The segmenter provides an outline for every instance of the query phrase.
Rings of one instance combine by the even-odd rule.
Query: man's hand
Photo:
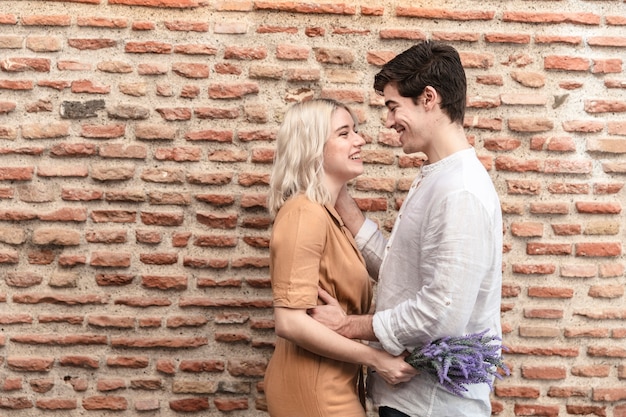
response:
[[[370,340],[371,341],[377,340],[373,328],[372,319],[373,315],[346,315],[337,300],[324,290],[318,287],[318,296],[325,304],[306,310],[308,314],[317,321],[339,334],[345,337],[352,339]]]
[[[349,194],[345,184],[340,190],[339,194],[335,203],[335,208],[342,219],[345,225],[354,237],[355,236],[365,221],[365,217],[355,201]]]
[[[336,299],[331,296],[328,292],[319,287],[318,288],[318,296],[325,304],[316,306],[315,308],[311,308],[307,310],[308,314],[317,321],[334,331],[347,337],[346,335],[341,332],[341,329],[345,327],[347,316]]]
[[[345,337],[353,339],[376,340],[372,325],[372,315],[346,315],[337,300],[324,290],[318,287],[318,296],[325,304],[307,310],[307,314],[322,324]],[[420,372],[403,360],[408,355],[408,351],[400,356],[393,356],[384,350],[372,349],[373,354],[361,359],[363,363],[375,370],[387,383],[394,385],[408,381]]]

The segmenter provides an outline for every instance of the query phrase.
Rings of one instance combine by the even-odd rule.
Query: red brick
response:
[[[529,379],[552,380],[558,380],[565,379],[567,373],[566,368],[560,367],[540,367],[522,366],[522,377]]]
[[[120,411],[128,409],[128,403],[127,399],[123,397],[113,396],[93,396],[89,397],[83,398],[82,403],[83,408],[87,410],[103,410]]]
[[[496,396],[501,397],[506,397],[529,398],[539,398],[540,394],[540,390],[536,387],[522,386],[507,386],[497,385],[494,390]]]
[[[559,413],[559,406],[555,405],[544,405],[522,404],[515,404],[514,409],[515,415],[530,416],[558,417]]]

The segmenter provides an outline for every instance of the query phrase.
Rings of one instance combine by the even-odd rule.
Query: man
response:
[[[396,130],[405,153],[423,152],[428,159],[404,200],[388,241],[371,220],[366,219],[344,188],[336,207],[365,257],[370,275],[379,279],[375,315],[347,316],[334,309],[334,299],[320,289],[320,297],[326,304],[310,310],[311,316],[346,337],[373,341],[392,354],[400,355],[445,336],[461,336],[489,329],[491,335],[501,336],[500,313],[502,270],[502,223],[500,203],[491,179],[467,140],[463,127],[466,98],[466,77],[457,50],[447,45],[429,41],[415,45],[385,64],[375,78],[374,89],[383,96],[388,110],[386,126]],[[388,385],[373,372],[368,377],[368,388],[381,417],[428,417],[491,416],[490,389],[488,384],[472,384],[463,397],[449,393],[431,376],[423,371],[409,382],[394,386]]]

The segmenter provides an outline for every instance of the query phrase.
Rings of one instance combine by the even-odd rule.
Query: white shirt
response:
[[[459,336],[490,329],[490,333],[501,336],[500,313],[502,274],[502,219],[500,202],[492,182],[485,168],[479,161],[473,147],[421,168],[421,174],[414,182],[400,210],[388,241],[370,219],[366,221],[355,238],[366,260],[371,275],[378,278],[376,310],[373,320],[374,331],[383,348],[395,356],[445,336]],[[437,383],[436,379],[422,373],[408,382],[392,388],[373,372],[369,379],[369,390],[376,405],[393,407],[411,416],[428,417],[491,416],[490,389],[487,384],[469,385],[464,399],[449,393]]]

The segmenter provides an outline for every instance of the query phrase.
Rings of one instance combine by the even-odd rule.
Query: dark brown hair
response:
[[[455,122],[463,123],[465,113],[467,84],[466,77],[458,52],[451,46],[438,42],[426,41],[415,45],[401,53],[386,63],[375,77],[374,82],[374,90],[382,96],[385,87],[391,83],[397,88],[400,95],[404,97],[411,97],[415,102],[427,86],[433,87],[439,94],[441,98],[440,108]]]

